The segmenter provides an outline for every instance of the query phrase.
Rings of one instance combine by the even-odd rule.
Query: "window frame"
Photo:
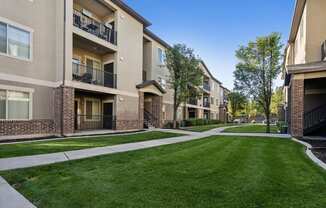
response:
[[[100,117],[94,118],[93,117],[93,105],[94,101],[97,101],[99,106],[98,105],[99,109],[99,114],[97,116],[101,115],[102,113],[102,106],[101,101],[100,99],[90,98],[85,98],[84,103],[85,120],[86,121],[101,121],[101,118]],[[86,112],[87,106],[87,101],[91,101],[92,103],[92,119],[88,119],[87,116],[87,110]]]
[[[5,103],[6,101],[6,106],[5,119],[1,119],[0,117],[0,121],[25,121],[32,120],[33,116],[33,97],[34,89],[28,88],[16,87],[12,86],[0,85],[0,90],[2,90],[6,92],[6,98]],[[29,97],[29,107],[28,118],[26,119],[9,119],[8,116],[8,95],[9,94],[8,91],[14,91],[24,93],[28,93]]]
[[[18,23],[10,20],[6,18],[0,16],[0,22],[1,22],[6,25],[6,30],[7,34],[6,39],[6,53],[0,52],[0,55],[3,56],[20,60],[25,61],[32,62],[33,60],[33,41],[34,31],[33,29],[29,27]],[[9,53],[8,46],[9,48],[8,41],[9,43],[8,32],[8,27],[11,26],[19,29],[29,33],[29,58],[24,58],[16,56],[10,55]]]
[[[160,66],[164,66],[165,64],[166,55],[165,54],[165,50],[159,47],[157,47],[158,59],[159,64]],[[160,52],[161,50],[161,54]]]

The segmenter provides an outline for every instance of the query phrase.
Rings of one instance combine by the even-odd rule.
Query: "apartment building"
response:
[[[79,131],[97,129],[116,129],[121,130],[140,129],[146,126],[162,127],[165,122],[172,120],[173,104],[173,92],[169,87],[167,82],[169,73],[164,63],[164,54],[169,45],[146,28],[152,24],[120,0],[41,0],[3,0],[0,11],[0,136],[23,135],[69,135]],[[203,84],[204,96],[196,105],[191,104],[181,107],[178,114],[178,119],[189,118],[219,118],[221,98],[221,82],[214,78],[202,61],[201,66],[205,75],[205,79]]]
[[[302,137],[308,135],[318,135],[325,134],[326,116],[326,53],[326,28],[322,25],[326,25],[326,1],[322,0],[297,0],[294,13],[290,35],[286,51],[284,76],[285,82],[285,108],[287,112],[286,119],[289,125],[289,132],[296,137]]]

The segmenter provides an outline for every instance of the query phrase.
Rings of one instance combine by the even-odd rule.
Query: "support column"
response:
[[[153,96],[152,103],[152,112],[155,118],[157,118],[156,122],[155,123],[155,127],[158,128],[162,128],[163,124],[162,117],[163,119],[163,113],[162,109],[163,101],[163,97],[161,96]]]
[[[55,91],[55,129],[57,134],[61,135],[65,135],[69,134],[74,133],[74,88],[70,87],[60,86]]]
[[[139,116],[138,114],[139,120],[138,118],[139,122],[139,129],[143,129],[144,128],[143,124],[144,126],[144,92],[139,91],[139,108],[138,112]]]
[[[304,128],[303,123],[304,125],[304,79],[293,79],[291,85],[291,135],[299,138],[303,137],[303,132]]]

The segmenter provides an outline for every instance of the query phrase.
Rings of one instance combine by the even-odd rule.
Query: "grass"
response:
[[[148,149],[50,165],[46,166],[0,173],[11,184],[38,207],[60,208],[91,207],[97,208],[114,207],[166,208],[173,207],[219,207],[238,208],[246,207],[255,208],[262,207],[266,208],[301,207],[317,208],[326,207],[326,172],[315,165],[305,156],[303,146],[290,140],[265,138],[244,138],[218,136],[185,143],[164,146]]]
[[[92,137],[78,138],[74,138],[58,140],[47,141],[33,142],[12,144],[0,145],[0,158],[12,157],[21,156],[41,154],[58,152],[98,147],[120,144],[150,140],[166,138],[181,136],[182,134],[171,133],[167,132],[152,131],[152,132],[139,133],[135,134],[124,135],[106,136]]]
[[[235,127],[229,128],[224,130],[223,132],[234,133],[266,133],[266,125],[243,125],[245,126]],[[270,128],[270,132],[273,133],[278,133],[278,131],[277,126],[273,125],[271,125]]]
[[[227,126],[233,125],[235,124],[212,124],[210,125],[204,125],[198,126],[186,127],[185,130],[187,130],[197,132],[202,132],[210,130],[216,128]]]

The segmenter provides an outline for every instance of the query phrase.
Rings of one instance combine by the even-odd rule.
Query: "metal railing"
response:
[[[326,124],[326,105],[322,105],[304,114],[304,130],[310,130],[308,129],[313,128],[316,126],[320,125],[320,124],[325,122]]]
[[[72,70],[73,80],[74,80],[90,84],[98,85],[111,88],[117,88],[117,78],[116,74],[115,74],[98,69],[91,67],[93,66],[88,66],[76,63],[72,63]]]
[[[204,82],[203,85],[203,89],[207,91],[210,91],[211,89],[209,83]]]
[[[193,105],[197,105],[198,104],[198,100],[195,98],[191,98],[188,100],[188,104]]]
[[[107,115],[99,114],[101,115],[97,115],[85,114],[87,115],[81,114],[77,114],[79,115],[75,115],[75,129],[80,130],[102,129],[112,129],[112,130],[116,129],[116,118],[115,116]]]
[[[111,43],[115,45],[117,45],[117,32],[101,23],[85,15],[81,12],[76,10],[74,10],[73,17],[73,25],[98,37]]]
[[[210,108],[210,102],[205,102],[204,100],[203,105],[203,107]]]

